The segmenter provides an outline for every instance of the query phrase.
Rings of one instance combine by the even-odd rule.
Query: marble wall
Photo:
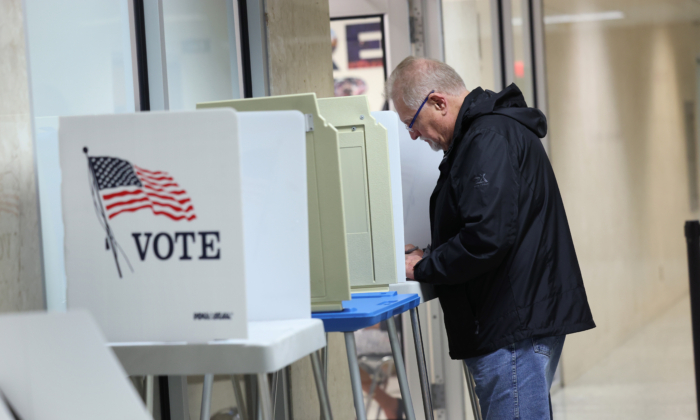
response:
[[[7,312],[45,309],[45,304],[41,252],[41,245],[32,133],[27,60],[22,0],[2,0],[0,4],[0,312]]]
[[[696,88],[696,59],[700,53],[700,27],[691,23],[644,24],[592,23],[547,26],[546,40],[551,158],[562,194],[593,314],[598,327],[591,331],[568,336],[562,360],[564,381],[574,380],[613,349],[687,293],[688,283],[684,222],[699,215],[691,209],[685,110],[686,102],[699,106]]]
[[[329,4],[327,0],[265,0],[265,18],[267,25],[268,57],[270,92],[271,96],[296,93],[315,92],[318,97],[333,97],[333,89]]]

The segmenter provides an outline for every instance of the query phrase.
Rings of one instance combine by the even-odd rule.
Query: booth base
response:
[[[248,339],[224,340],[198,344],[153,342],[139,343],[108,343],[129,375],[191,375],[212,374],[247,374],[277,371],[306,356],[326,346],[325,336],[322,323],[314,319],[250,322],[248,326]]]

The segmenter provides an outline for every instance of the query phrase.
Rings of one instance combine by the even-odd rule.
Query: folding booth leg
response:
[[[257,375],[261,407],[262,415],[263,420],[272,420],[272,406],[270,393],[270,389],[268,380],[267,373],[258,373]]]
[[[246,406],[248,409],[248,416],[249,420],[260,420],[259,399],[257,387],[257,375],[243,375],[244,379],[246,400]]]
[[[328,376],[328,367],[329,345],[329,340],[328,342],[329,337],[328,333],[325,333],[326,343],[326,345],[323,350],[323,368],[324,380],[327,384]]]
[[[320,407],[324,420],[332,420],[332,416],[326,384],[322,374],[320,361],[316,352],[312,352],[310,355],[314,375],[317,389]]]
[[[404,363],[401,351],[401,346],[399,342],[396,328],[394,318],[390,317],[387,321],[390,341],[400,388],[407,420],[415,420],[415,414],[413,406]]]
[[[354,402],[357,420],[366,420],[365,408],[364,405],[361,381],[359,367],[357,359],[355,340],[353,332],[344,332],[351,382]]]
[[[474,386],[474,380],[465,361],[463,361],[463,366],[467,384],[470,399],[475,420],[482,420],[482,418]]]
[[[234,393],[236,399],[238,411],[241,418],[241,420],[249,420],[248,412],[246,408],[246,403],[243,394],[239,379],[237,375],[232,375],[231,377]]]
[[[200,415],[200,420],[210,420],[210,412],[212,393],[214,374],[206,374],[204,377],[202,396],[201,408]]]
[[[185,420],[190,418],[189,407],[187,383],[187,376],[168,376],[168,391],[169,397],[170,419],[173,420]]]
[[[410,311],[413,335],[416,352],[421,389],[425,416],[425,420],[434,420],[433,411],[432,400],[428,375],[426,360],[423,346],[421,329],[418,311],[418,308],[409,309]]]
[[[154,376],[149,374],[146,378],[146,406],[148,411],[151,416],[153,416],[154,410]]]

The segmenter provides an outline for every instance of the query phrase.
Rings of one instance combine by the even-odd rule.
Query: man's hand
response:
[[[414,268],[417,263],[423,258],[423,250],[417,249],[411,253],[405,255],[405,260],[406,278],[414,280]],[[405,251],[408,251],[417,247],[411,244],[407,244],[405,247]]]

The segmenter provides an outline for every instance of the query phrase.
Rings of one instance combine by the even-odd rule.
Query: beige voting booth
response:
[[[317,99],[314,93],[203,103],[198,104],[197,108],[232,107],[239,111],[299,110],[307,116],[307,163],[310,243],[312,311],[342,310],[340,301],[350,299],[350,286],[354,292],[369,291],[388,291],[388,285],[397,282],[397,278],[387,131],[371,116],[366,96]]]
[[[309,214],[309,243],[312,311],[342,311],[342,301],[350,299],[347,251],[345,239],[345,222],[342,204],[342,192],[340,174],[340,161],[337,130],[320,115],[315,94],[305,94],[197,104],[198,109],[209,108],[232,107],[239,111],[255,111],[298,110],[304,114],[307,122],[306,145],[308,208]],[[296,246],[296,244],[279,243],[279,252],[284,252],[285,247]]]
[[[341,162],[341,170],[351,288],[358,289],[376,288],[376,291],[388,291],[388,285],[397,282],[392,205],[391,179],[389,166],[388,131],[371,116],[366,96],[323,98],[318,100],[321,113],[338,131]]]

